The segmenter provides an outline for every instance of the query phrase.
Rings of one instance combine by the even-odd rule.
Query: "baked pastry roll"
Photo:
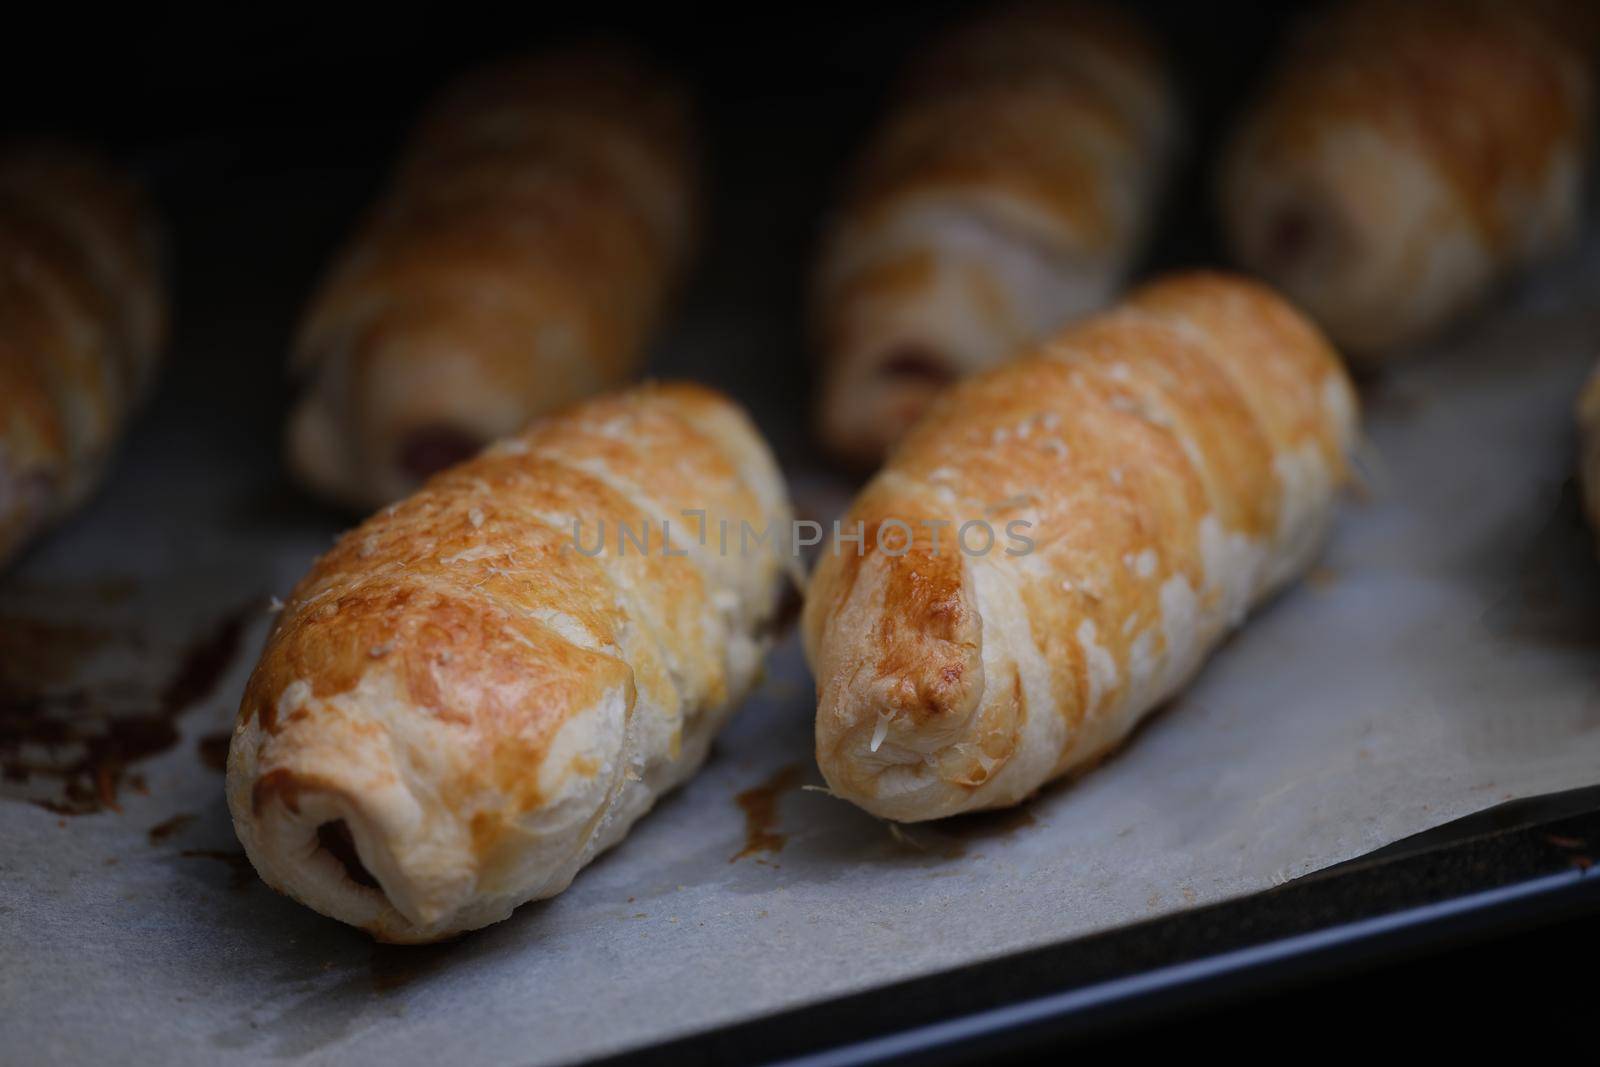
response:
[[[615,386],[640,370],[646,342],[691,251],[695,180],[688,100],[678,85],[621,50],[595,45],[483,69],[446,92],[422,118],[389,189],[314,296],[298,336],[292,366],[306,388],[288,427],[290,465],[310,488],[354,507],[371,507],[406,494],[429,475],[474,454],[484,443],[521,428],[530,418]]]
[[[134,183],[95,155],[75,147],[50,142],[0,146],[0,567],[12,559],[33,536],[82,502],[96,486],[129,415],[148,390],[164,342],[166,317],[161,240],[153,213]]]
[[[344,536],[294,590],[247,685],[229,752],[226,792],[239,838],[264,881],[315,909],[388,941],[425,942],[502,920],[519,904],[560,893],[582,866],[623,837],[659,796],[697,770],[713,737],[756,677],[785,579],[789,503],[775,463],[755,429],[732,402],[696,386],[667,384],[599,398],[539,422],[441,475]]]
[[[1162,54],[1140,28],[1114,11],[1087,3],[1043,2],[1004,6],[956,28],[913,61],[898,101],[864,153],[826,238],[814,291],[814,323],[822,359],[817,421],[822,444],[848,463],[874,465],[948,382],[995,363],[1073,317],[1106,304],[1121,286],[1145,240],[1177,143],[1177,109]]]
[[[1361,0],[1341,5],[1300,29],[1258,100],[1239,124],[1224,158],[1219,182],[1225,234],[1238,263],[1264,276],[1315,317],[1348,356],[1372,361],[1419,341],[1481,302],[1499,280],[1571,243],[1579,233],[1585,173],[1591,153],[1595,8],[1583,3],[1520,3],[1513,0]]]
[[[1084,770],[1118,745],[1144,716],[1177,691],[1249,608],[1302,572],[1319,549],[1357,432],[1356,399],[1338,358],[1314,328],[1284,301],[1257,284],[1217,274],[1188,274],[1145,286],[1115,308],[1079,322],[1025,356],[955,386],[940,397],[852,505],[836,541],[811,578],[802,625],[817,684],[816,757],[832,791],[883,818],[911,822],[1017,803],[1054,778]]]

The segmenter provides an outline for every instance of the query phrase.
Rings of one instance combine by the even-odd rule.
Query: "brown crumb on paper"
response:
[[[149,842],[154,846],[165,842],[180,833],[195,821],[195,815],[179,813],[150,828],[147,834]]]
[[[745,817],[746,840],[743,849],[729,859],[730,863],[749,857],[780,852],[786,843],[788,835],[776,831],[778,802],[783,793],[796,789],[800,784],[800,770],[798,765],[791,764],[780,769],[758,786],[740,793],[735,798]]]

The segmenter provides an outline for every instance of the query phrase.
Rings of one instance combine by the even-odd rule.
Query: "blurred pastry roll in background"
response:
[[[1179,140],[1177,108],[1162,53],[1140,27],[1112,10],[1088,3],[1046,2],[1005,6],[956,27],[913,59],[897,100],[865,150],[827,235],[814,291],[814,324],[822,359],[817,425],[822,443],[839,458],[860,465],[875,464],[947,383],[1003,359],[1073,317],[1106,304],[1122,285],[1147,234]]]
[[[683,88],[618,46],[592,45],[483,68],[452,88],[424,115],[390,187],[315,295],[298,337],[292,364],[306,387],[289,425],[290,464],[308,487],[351,506],[368,507],[406,494],[430,474],[472,455],[486,442],[518,429],[531,418],[622,382],[641,370],[647,344],[689,256],[695,224],[696,174],[689,102]]]
[[[0,147],[0,567],[9,562],[34,535],[83,501],[96,486],[131,413],[149,390],[165,340],[167,317],[161,233],[140,188],[105,161],[78,147],[35,141]]]
[[[1591,149],[1595,7],[1584,2],[1488,0],[1412,0],[1402,3],[1360,1],[1336,7],[1298,27],[1261,95],[1239,123],[1223,161],[1219,183],[1226,239],[1240,264],[1265,276],[1313,315],[1347,355],[1371,360],[1425,338],[1477,304],[1507,275],[1572,243],[1578,234]]]

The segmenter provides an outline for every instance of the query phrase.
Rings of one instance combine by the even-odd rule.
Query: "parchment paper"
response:
[[[14,798],[0,800],[0,1060],[142,1063],[548,1063],[599,1054],[1271,886],[1506,799],[1600,782],[1600,582],[1571,491],[1573,396],[1595,355],[1600,257],[1590,253],[1500,312],[1471,324],[1368,391],[1370,498],[1350,502],[1324,560],[1308,581],[1257,614],[1186,692],[1108,765],[1013,816],[965,822],[953,832],[911,828],[909,844],[851,806],[792,785],[820,782],[811,760],[811,685],[792,637],[772,657],[768,680],[720,741],[707,769],[556,900],[522,908],[510,921],[441,948],[384,948],[265,889],[238,859],[217,773],[197,758],[198,739],[225,728],[268,621],[257,613],[222,683],[180,719],[182,743],[139,766],[147,791],[120,790],[121,811],[67,818]],[[288,489],[274,457],[281,410],[273,401],[283,327],[263,329],[246,301],[185,327],[179,364],[98,501],[0,585],[0,614],[97,619],[122,635],[82,670],[156,686],[187,637],[254,598],[284,593],[342,523]],[[803,507],[824,517],[847,489],[803,459],[798,380],[762,350],[784,322],[733,284],[726,297],[694,301],[657,367],[717,380],[756,406],[782,450]],[[800,768],[785,787],[739,798],[791,765]],[[774,808],[765,839],[746,832],[767,799]],[[218,294],[247,275],[210,281]]]

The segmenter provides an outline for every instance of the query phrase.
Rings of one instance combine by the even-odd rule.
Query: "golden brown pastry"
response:
[[[687,99],[677,84],[618,49],[593,46],[482,69],[447,92],[422,119],[391,187],[312,300],[297,342],[293,365],[307,390],[290,420],[290,464],[311,489],[355,507],[373,507],[413,490],[425,477],[476,452],[484,443],[522,427],[531,418],[621,383],[640,370],[647,340],[688,257],[693,226],[695,180]]]
[[[1177,143],[1177,108],[1160,51],[1138,26],[1100,5],[1060,1],[1011,4],[979,16],[931,45],[913,64],[898,102],[872,140],[827,237],[815,289],[815,325],[823,362],[817,421],[822,444],[847,462],[873,466],[949,381],[993,364],[1116,295],[1143,244]]]
[[[825,552],[811,581],[802,623],[819,690],[815,748],[819,764],[833,792],[884,818],[911,822],[1018,803],[1051,779],[1086,768],[1114,748],[1146,714],[1176,692],[1252,606],[1303,571],[1321,545],[1357,431],[1356,399],[1337,356],[1312,326],[1278,296],[1253,283],[1217,274],[1187,274],[1146,286],[1111,310],[1080,321],[1027,356],[959,384],[943,394],[852,506],[841,533],[863,537]]]
[[[161,241],[153,214],[135,184],[97,157],[76,147],[32,142],[0,147],[0,567],[12,559],[33,536],[82,502],[95,487],[132,410],[148,391],[164,340],[166,317]]]
[[[779,472],[756,430],[732,402],[696,386],[666,384],[603,397],[544,420],[445,473],[344,536],[293,592],[245,691],[228,761],[227,795],[240,841],[267,883],[323,913],[392,941],[428,941],[499,921],[518,904],[560,893],[582,866],[623,837],[660,794],[687,779],[703,761],[712,738],[755,679],[784,581],[789,506]]]
[[[1595,8],[1583,2],[1521,3],[1516,0],[1360,0],[1335,7],[1294,35],[1277,72],[1238,128],[1223,161],[1220,186],[1225,232],[1239,263],[1262,274],[1313,315],[1348,356],[1374,360],[1430,335],[1483,300],[1499,280],[1571,243],[1579,233],[1585,173],[1591,153]]]

